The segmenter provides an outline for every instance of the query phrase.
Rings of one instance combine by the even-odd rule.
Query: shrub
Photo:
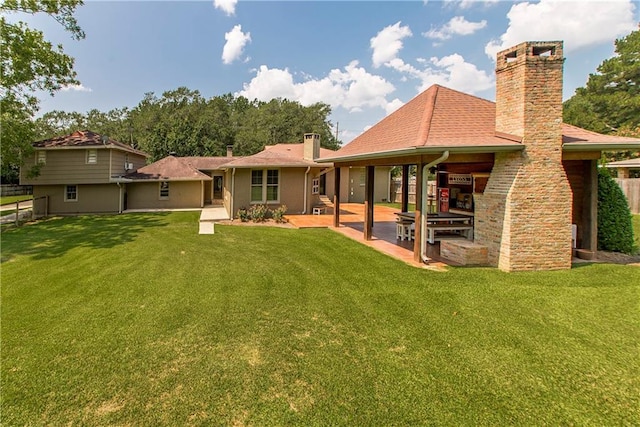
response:
[[[285,222],[284,216],[286,212],[287,208],[287,206],[285,205],[281,205],[281,206],[277,208],[272,210],[271,213],[272,218],[278,223],[282,223]]]
[[[626,197],[617,183],[611,177],[605,168],[600,168],[598,175],[598,249],[612,251],[627,253],[632,253],[634,250],[634,243],[632,223],[632,218]]]
[[[250,208],[249,213],[250,219],[254,221],[255,222],[262,222],[265,220],[268,209],[266,205],[262,204],[257,204],[259,205],[254,205]]]
[[[250,219],[250,215],[247,209],[245,208],[241,208],[237,211],[237,215],[241,222],[248,222]]]

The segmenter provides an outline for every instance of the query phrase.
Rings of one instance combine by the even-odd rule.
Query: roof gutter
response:
[[[640,143],[631,142],[623,143],[606,143],[564,143],[562,147],[564,151],[604,151],[619,150],[640,149]]]
[[[315,160],[318,162],[343,162],[379,159],[389,157],[414,156],[424,154],[438,154],[444,151],[452,153],[471,153],[473,154],[520,151],[524,149],[524,144],[510,144],[508,145],[478,146],[479,147],[415,147],[399,150],[390,150],[372,153],[359,154],[336,157],[329,157]]]

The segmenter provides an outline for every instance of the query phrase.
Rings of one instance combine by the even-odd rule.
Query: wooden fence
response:
[[[5,196],[9,196],[28,195],[32,194],[33,189],[32,186],[24,186],[9,184],[2,184],[0,187],[0,196],[4,197]]]
[[[627,199],[632,214],[640,214],[640,178],[634,178],[620,179],[616,179],[616,181],[621,188]]]

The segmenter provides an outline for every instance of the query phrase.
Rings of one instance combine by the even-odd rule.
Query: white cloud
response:
[[[400,21],[395,24],[385,27],[374,37],[370,39],[370,46],[373,50],[372,59],[374,68],[377,68],[381,65],[395,58],[403,46],[402,39],[408,37],[412,37],[412,32],[408,26],[402,26]]]
[[[418,87],[419,92],[423,91],[433,84],[438,84],[467,93],[478,93],[493,87],[494,82],[492,73],[488,74],[484,71],[479,69],[473,64],[466,62],[462,56],[458,54],[454,54],[440,58],[433,57],[428,60],[418,57],[417,62],[424,68],[420,69],[397,58],[386,63],[385,66],[392,68],[406,76],[420,80],[420,84]]]
[[[63,91],[68,91],[87,92],[92,92],[92,88],[86,87],[81,84],[69,84],[71,85],[66,85],[61,87],[62,92]]]
[[[233,29],[225,34],[225,38],[226,42],[223,49],[222,58],[224,64],[229,64],[240,57],[246,44],[252,40],[249,32],[243,34],[241,25],[235,25]]]
[[[403,102],[397,98],[394,99],[394,100],[390,102],[386,105],[385,110],[387,115],[391,114],[403,105],[404,105],[404,102]]]
[[[485,6],[490,6],[499,2],[501,0],[445,0],[445,3],[449,5],[457,5],[461,9],[469,9],[474,5],[481,4]]]
[[[364,68],[360,67],[357,61],[353,61],[342,69],[332,69],[328,76],[320,79],[308,78],[302,82],[296,83],[288,69],[269,69],[266,65],[261,65],[255,76],[250,82],[243,85],[243,90],[237,93],[251,100],[256,99],[266,101],[279,97],[298,101],[305,106],[318,102],[324,102],[334,107],[342,107],[352,112],[362,111],[364,107],[379,107],[386,110],[389,103],[385,97],[395,90],[394,86],[382,77],[368,73]],[[391,104],[397,103],[394,99]]]
[[[564,40],[565,52],[603,43],[610,43],[616,38],[635,30],[637,25],[634,20],[634,5],[631,0],[617,1],[568,1],[540,0],[539,4],[526,2],[513,5],[507,15],[509,22],[509,27],[497,40],[493,40],[485,46],[485,53],[494,60],[497,52],[528,40]]]
[[[452,18],[449,22],[439,29],[433,29],[427,32],[423,33],[423,36],[434,39],[443,40],[449,39],[454,35],[469,35],[487,26],[487,21],[483,20],[479,22],[472,22],[468,21],[462,16],[457,16]]]
[[[216,9],[220,9],[225,12],[228,16],[234,15],[235,13],[235,8],[238,1],[239,0],[214,0],[213,2],[214,6]]]
[[[458,54],[454,54],[440,58],[434,57],[429,60],[434,67],[428,67],[419,75],[422,80],[422,84],[418,91],[423,91],[433,84],[439,84],[466,93],[474,94],[492,88],[494,85],[493,74],[488,74],[484,71],[479,69],[473,64],[466,62],[462,56]]]

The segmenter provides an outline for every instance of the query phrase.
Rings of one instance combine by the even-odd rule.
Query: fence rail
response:
[[[629,207],[632,214],[640,214],[640,178],[631,178],[621,179],[617,178],[619,179],[615,179],[619,186],[620,186],[628,201]]]

